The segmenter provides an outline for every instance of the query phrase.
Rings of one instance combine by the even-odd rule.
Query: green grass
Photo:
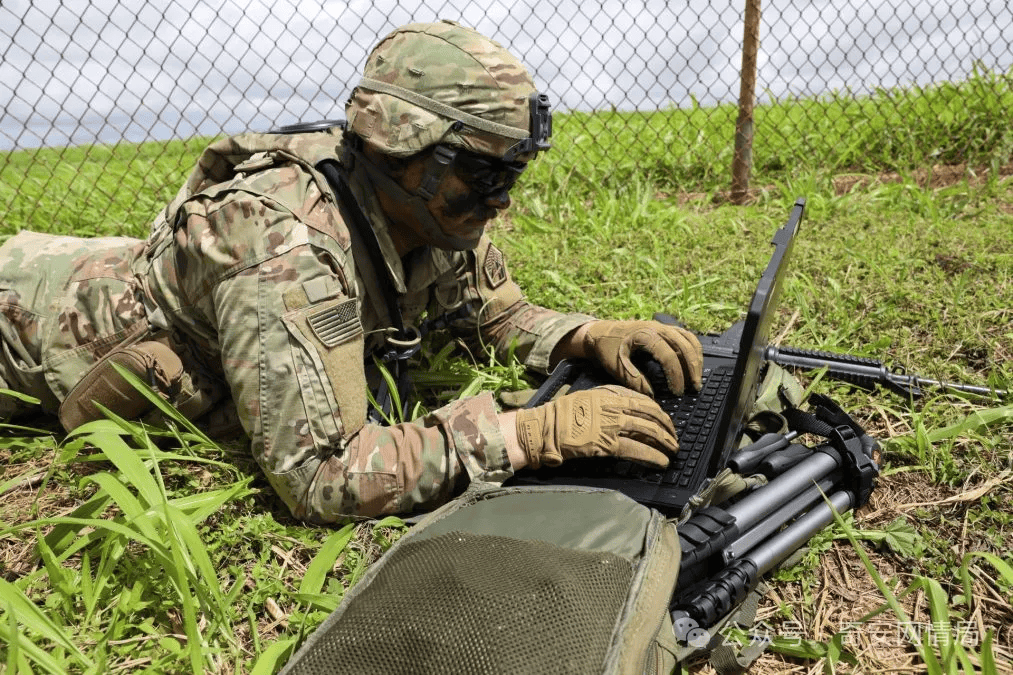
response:
[[[20,228],[42,232],[75,233],[85,236],[107,236],[112,235],[145,236],[150,221],[176,193],[197,156],[207,143],[207,138],[164,143],[96,145],[67,148],[45,148],[7,153],[0,164],[0,204],[6,205],[6,212],[2,217],[5,229],[16,231]]]
[[[966,81],[878,91],[870,96],[853,96],[849,91],[835,92],[813,99],[788,99],[755,107],[752,184],[761,186],[805,178],[816,172],[821,174],[901,172],[937,164],[966,164],[993,171],[1008,163],[1013,147],[1013,131],[1009,127],[1009,110],[1013,108],[1013,74],[982,70]],[[603,187],[616,189],[642,177],[666,192],[712,192],[729,189],[737,108],[731,104],[714,107],[671,110],[662,113],[628,112],[572,113],[555,121],[554,150],[549,157],[553,175],[544,177],[551,187],[592,193]]]
[[[884,90],[860,97],[843,90],[812,99],[785,99],[755,108],[752,185],[764,187],[820,174],[904,172],[937,164],[960,164],[994,172],[1007,163],[1013,148],[1013,131],[1009,126],[1009,110],[1013,109],[1013,74],[981,70],[966,81]],[[98,235],[117,234],[143,236],[151,219],[174,195],[208,138],[194,138],[183,141],[24,150],[0,155],[0,221],[5,227]],[[634,180],[643,180],[667,193],[704,192],[715,194],[729,189],[737,108],[732,105],[650,112],[607,112],[556,114],[554,124],[553,149],[525,181],[543,186],[543,195],[563,190],[589,195],[603,188],[617,189]]]
[[[515,192],[513,209],[491,234],[508,256],[512,273],[533,301],[554,308],[620,318],[647,318],[657,311],[672,313],[696,331],[720,331],[739,318],[768,255],[770,238],[798,195],[810,203],[775,332],[785,344],[872,356],[928,377],[1013,389],[1013,185],[998,174],[1013,161],[1007,112],[1012,107],[1006,76],[983,74],[969,82],[894,92],[858,100],[837,96],[759,108],[752,200],[746,207],[725,204],[733,109],[566,115],[556,123],[556,160],[538,161]],[[405,527],[397,518],[324,529],[304,526],[285,514],[242,444],[216,444],[178,418],[167,431],[111,419],[64,438],[45,420],[0,428],[0,672],[273,672]],[[833,673],[896,668],[934,672],[1009,672],[1012,655],[1013,406],[934,392],[913,404],[889,393],[853,391],[823,379],[814,387],[837,398],[883,441],[883,476],[869,506],[815,538],[809,555],[774,581],[762,623],[781,635],[760,668],[803,663]],[[204,141],[143,145],[146,180],[113,179],[136,165],[130,146],[13,153],[0,168],[0,203],[11,203],[0,236],[25,228],[83,235],[146,234],[146,222],[176,190]],[[463,359],[438,340],[423,355],[426,395],[418,409],[483,389],[501,393],[531,385],[515,365],[494,363],[484,353]],[[979,632],[969,645],[905,641],[865,648],[854,642],[884,621],[895,627],[938,623],[940,635],[967,623]],[[946,186],[924,187],[920,180],[931,166],[946,162],[967,163]],[[860,123],[869,108],[890,111],[883,123]],[[865,179],[844,193],[841,175]],[[602,131],[616,128],[619,139],[603,141]]]

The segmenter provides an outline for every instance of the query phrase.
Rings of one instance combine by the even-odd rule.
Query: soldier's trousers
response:
[[[20,232],[0,246],[0,386],[39,399],[43,412],[55,414],[69,392],[98,360],[115,348],[152,338],[144,306],[142,284],[131,268],[145,246],[142,240],[119,237],[89,239],[25,232]],[[7,418],[26,410],[39,408],[9,395],[0,395],[0,414]]]

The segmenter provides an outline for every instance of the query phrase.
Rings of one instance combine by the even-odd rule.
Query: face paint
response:
[[[486,224],[510,205],[509,191],[526,168],[526,162],[508,162],[458,149],[452,162],[453,171],[441,181],[438,194],[429,204],[440,223],[441,229],[449,235],[476,242],[480,238]]]
[[[507,162],[439,145],[433,150],[438,161],[433,162],[433,157],[418,157],[414,171],[422,170],[403,185],[364,157],[358,150],[351,152],[366,170],[378,190],[392,197],[411,212],[411,219],[400,221],[407,227],[422,235],[426,242],[440,248],[450,250],[469,250],[478,246],[486,225],[502,210],[511,205],[508,192],[527,165],[523,162]],[[457,158],[463,156],[463,163],[458,167]]]
[[[470,236],[458,237],[445,232],[430,210],[431,200],[427,200],[408,190],[390,175],[367,158],[361,151],[349,149],[350,156],[354,158],[356,166],[364,170],[378,193],[386,194],[404,208],[408,216],[391,217],[401,226],[423,234],[428,243],[447,250],[468,250],[477,247],[481,233],[481,228],[474,237]]]
[[[470,189],[462,193],[454,193],[448,189],[442,194],[446,205],[441,211],[441,215],[449,219],[455,220],[472,213],[474,218],[478,220],[489,220],[497,215],[497,209],[486,204],[489,197],[480,194]]]
[[[428,204],[430,209],[443,232],[452,237],[477,244],[488,222],[498,214],[498,208],[487,203],[491,198],[478,194],[455,176],[449,176],[443,183],[439,192]],[[503,206],[510,204],[507,197]]]

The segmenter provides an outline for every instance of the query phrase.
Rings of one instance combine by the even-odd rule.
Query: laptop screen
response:
[[[761,277],[749,307],[748,313],[743,325],[736,369],[741,369],[736,375],[742,384],[736,403],[729,419],[738,430],[731,429],[734,443],[756,396],[763,360],[763,355],[770,338],[770,327],[779,305],[780,297],[789,266],[788,262],[804,215],[806,199],[797,198],[786,224],[776,232],[771,242],[776,249]]]

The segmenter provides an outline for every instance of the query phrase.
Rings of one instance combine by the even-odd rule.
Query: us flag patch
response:
[[[362,333],[362,329],[357,311],[355,298],[328,307],[307,317],[307,321],[317,338],[327,347],[334,347],[355,337]]]

